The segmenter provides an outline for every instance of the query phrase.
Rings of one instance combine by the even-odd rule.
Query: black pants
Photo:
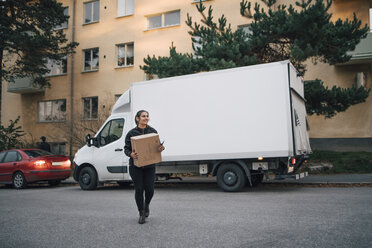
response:
[[[155,172],[155,168],[154,166],[148,167],[142,167],[142,168],[132,165],[133,166],[129,166],[129,172],[132,179],[134,183],[135,193],[135,198],[138,209],[140,211],[144,210],[144,203],[149,204],[150,204],[152,198],[154,193]],[[145,193],[145,200],[144,197],[144,191]]]

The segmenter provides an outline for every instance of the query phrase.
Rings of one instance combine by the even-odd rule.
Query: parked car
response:
[[[28,182],[29,183],[41,181],[46,181],[51,185],[58,185],[63,180],[69,177],[71,173],[71,161],[67,156],[59,155],[55,155],[46,151],[38,149],[14,149],[0,152],[0,184],[5,184],[12,185],[18,189],[25,188]]]

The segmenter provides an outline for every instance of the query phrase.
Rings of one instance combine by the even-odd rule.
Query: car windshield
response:
[[[33,158],[42,156],[51,155],[55,155],[47,151],[41,150],[22,150],[31,158]]]

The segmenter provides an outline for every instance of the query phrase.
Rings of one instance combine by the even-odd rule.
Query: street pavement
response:
[[[351,247],[366,248],[372,247],[372,187],[299,187],[267,186],[263,185],[253,188],[245,187],[242,192],[232,193],[224,193],[215,183],[201,184],[164,184],[158,183],[150,209],[150,216],[144,225],[137,224],[138,214],[135,204],[133,186],[121,188],[115,185],[101,187],[93,191],[83,191],[77,185],[51,186],[34,184],[23,190],[18,190],[0,187],[0,248],[41,248],[46,247],[61,248],[70,247],[89,248],[114,247],[137,248],[243,248],[272,247],[289,248],[298,247],[305,248],[324,247],[347,248]]]

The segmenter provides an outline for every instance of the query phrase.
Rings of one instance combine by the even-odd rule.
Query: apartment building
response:
[[[192,52],[192,41],[188,33],[189,29],[185,23],[188,12],[196,22],[201,19],[194,5],[199,1],[187,0],[170,1],[166,0],[151,1],[147,0],[59,0],[66,8],[65,13],[70,16],[69,20],[58,28],[63,29],[69,39],[79,43],[75,54],[58,63],[49,61],[51,88],[41,89],[32,86],[31,81],[26,79],[19,80],[15,83],[3,83],[2,99],[2,123],[6,124],[20,115],[22,126],[30,140],[37,141],[40,136],[46,136],[51,144],[55,153],[73,155],[80,145],[75,140],[76,136],[83,140],[85,135],[100,125],[117,98],[128,89],[131,83],[146,80],[146,75],[139,67],[147,55],[168,56],[170,45],[176,46],[178,52]],[[372,150],[372,96],[365,103],[357,105],[331,119],[315,116],[309,117],[310,135],[314,144],[321,148],[326,144],[333,144],[333,149],[350,149]],[[333,66],[322,64],[313,65],[308,62],[308,71],[305,79],[319,78],[329,86],[336,85],[349,88],[354,84],[364,85],[368,88],[372,88],[372,37],[369,33],[367,38],[360,43],[355,51],[351,51],[352,60],[345,64]],[[335,0],[332,8],[333,18],[351,18],[354,11],[364,23],[371,23],[372,0]],[[210,0],[204,2],[206,6],[213,5],[215,19],[224,14],[234,29],[249,24],[249,20],[240,16],[240,0]],[[286,3],[295,2],[287,0]]]

